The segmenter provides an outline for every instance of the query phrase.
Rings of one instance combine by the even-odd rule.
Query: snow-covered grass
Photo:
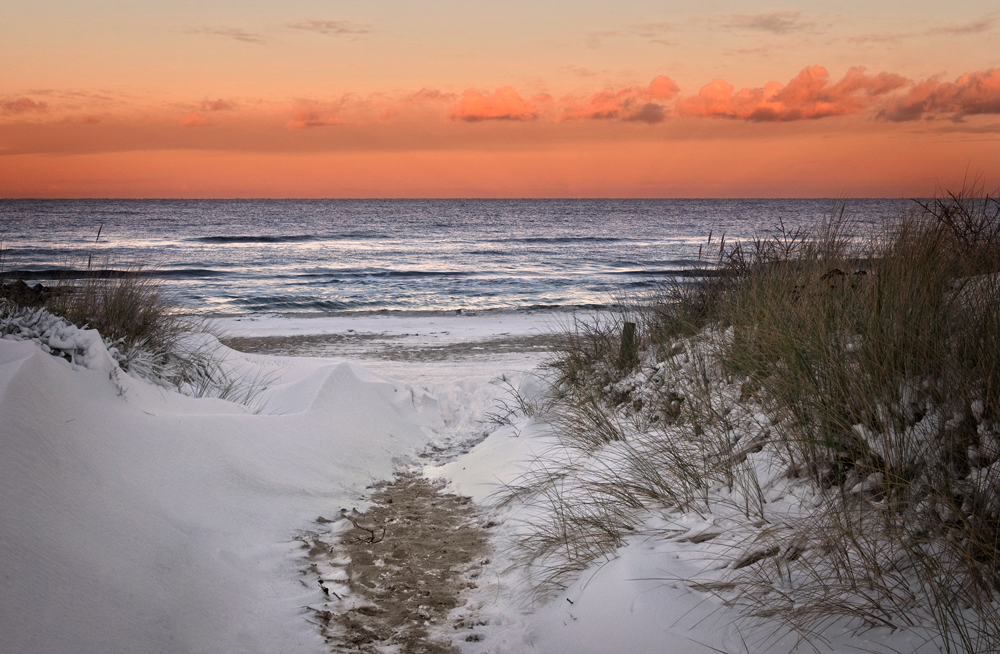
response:
[[[106,348],[121,369],[163,386],[171,386],[188,395],[217,397],[251,405],[266,385],[267,378],[249,377],[226,363],[226,355],[216,339],[208,335],[206,322],[179,313],[155,280],[143,275],[140,267],[124,269],[111,276],[91,276],[61,284],[56,291],[39,294],[11,292],[6,299],[0,294],[0,336],[18,340],[34,340],[46,351],[75,363],[76,358],[85,354],[89,345],[98,333]],[[12,285],[3,289],[16,292],[19,287]],[[29,306],[18,303],[26,299],[32,300]],[[0,258],[0,273],[4,264]]]
[[[506,488],[505,503],[522,506],[518,558],[541,596],[552,596],[571,584],[596,560],[615,556],[636,534],[702,544],[702,553],[716,557],[713,573],[691,583],[742,609],[750,622],[779,633],[778,624],[820,644],[832,625],[928,629],[934,644],[946,651],[993,651],[1000,645],[1000,376],[1000,207],[994,197],[946,197],[869,234],[852,234],[843,216],[834,219],[818,234],[790,233],[718,250],[725,273],[656,298],[627,315],[577,325],[552,363],[555,375],[546,418],[557,438]],[[642,353],[637,367],[622,356],[621,335],[625,320],[639,321]]]
[[[113,277],[87,277],[62,286],[63,292],[56,294],[48,301],[46,308],[72,323],[98,330],[104,338],[119,344],[124,351],[138,346],[149,352],[166,352],[173,348],[180,334],[192,331],[196,324],[191,319],[178,314],[155,280],[142,274],[142,269],[137,267],[123,270]]]
[[[186,395],[197,397],[215,397],[262,409],[263,405],[256,404],[258,397],[275,378],[266,372],[250,371],[246,365],[229,360],[228,349],[222,346],[214,336],[204,332],[183,332],[182,327],[196,327],[172,317],[167,318],[168,325],[155,328],[142,328],[144,333],[160,332],[160,337],[145,338],[137,331],[130,332],[132,336],[106,337],[98,330],[74,324],[44,308],[21,307],[7,300],[0,300],[0,338],[12,341],[30,341],[36,343],[42,351],[84,368],[107,367],[112,379],[122,379],[123,374],[128,373],[160,386],[173,388]],[[122,333],[123,327],[114,333]]]

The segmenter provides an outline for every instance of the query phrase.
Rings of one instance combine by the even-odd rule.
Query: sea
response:
[[[669,281],[697,276],[715,261],[720,244],[817,228],[840,213],[860,224],[876,224],[912,207],[913,201],[897,199],[787,199],[311,200],[0,200],[0,275],[50,286],[63,280],[132,270],[156,280],[183,312],[207,315],[235,315],[269,313],[460,312],[567,310],[609,308]]]

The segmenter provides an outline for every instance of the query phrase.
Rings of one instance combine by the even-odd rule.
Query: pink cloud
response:
[[[300,129],[341,125],[343,121],[333,116],[325,115],[315,108],[311,107],[300,107],[294,111],[292,120],[287,123],[287,127],[291,129]]]
[[[94,115],[81,115],[79,116],[68,116],[57,122],[65,124],[87,124],[89,125],[101,123],[101,117]]]
[[[809,66],[802,71],[785,86],[772,81],[761,88],[746,88],[734,93],[734,87],[723,80],[717,79],[704,86],[697,96],[686,98],[679,102],[678,111],[686,116],[731,118],[762,122],[813,119],[858,113],[867,108],[882,96],[906,85],[908,80],[896,74],[885,73],[869,76],[862,67],[852,67],[841,81],[831,84],[826,68],[820,66]]]
[[[215,100],[204,100],[201,104],[201,109],[204,111],[208,111],[212,112],[217,111],[225,111],[235,109],[235,104],[229,101],[224,100],[220,98]]]
[[[6,100],[0,100],[0,109],[3,113],[18,114],[29,112],[44,112],[48,110],[48,105],[44,102],[37,102],[25,97]]]
[[[427,101],[436,102],[453,102],[459,97],[453,93],[447,93],[434,89],[425,88],[406,97],[406,101],[411,102],[423,102]]]
[[[916,120],[926,116],[949,114],[956,121],[967,115],[988,114],[1000,114],[1000,68],[963,74],[954,83],[940,82],[933,78],[915,85],[906,95],[893,101],[879,114],[880,118],[896,122]]]
[[[187,127],[194,127],[211,125],[210,121],[202,115],[196,112],[189,112],[181,121],[180,125]]]
[[[524,100],[511,86],[504,86],[495,90],[492,96],[486,95],[474,89],[467,89],[463,94],[457,105],[449,113],[449,119],[471,122],[490,120],[499,120],[522,121],[533,120],[538,117],[541,111],[539,104],[551,101],[550,97],[546,95],[540,95],[533,98],[531,102]]]
[[[298,30],[317,32],[326,35],[336,35],[334,36],[367,34],[372,31],[370,27],[366,25],[355,24],[348,21],[338,20],[307,20],[296,23],[289,23],[288,27]]]
[[[993,14],[977,20],[961,24],[940,27],[927,30],[926,34],[942,34],[957,35],[961,36],[973,34],[978,34],[990,31],[997,21],[997,15]]]
[[[774,34],[781,35],[797,32],[812,27],[812,23],[801,20],[801,11],[780,11],[766,14],[740,15],[733,15],[725,26],[735,29],[769,32]]]
[[[664,76],[655,77],[648,87],[630,87],[619,90],[607,90],[596,93],[582,103],[571,104],[563,113],[561,120],[605,119],[615,119],[653,123],[662,122],[666,117],[666,109],[655,101],[671,100],[680,90],[673,81]]]
[[[267,40],[262,34],[250,33],[238,28],[223,28],[204,27],[200,28],[188,28],[184,30],[188,34],[204,34],[208,35],[221,36],[248,43],[266,44]]]

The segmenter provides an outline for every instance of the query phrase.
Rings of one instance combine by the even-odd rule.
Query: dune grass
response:
[[[259,398],[273,380],[273,376],[237,370],[227,363],[221,344],[214,338],[205,338],[209,330],[206,323],[191,316],[183,315],[155,280],[144,274],[141,267],[129,267],[111,274],[85,276],[81,279],[64,281],[44,295],[32,292],[27,286],[11,284],[3,286],[0,295],[0,320],[4,324],[3,332],[43,342],[47,339],[45,325],[52,325],[56,317],[78,327],[97,330],[111,353],[122,369],[160,385],[175,388],[185,394],[197,397],[216,397],[262,410]],[[4,262],[0,250],[0,266]]]
[[[88,326],[99,331],[105,339],[124,344],[126,348],[140,346],[154,350],[166,350],[175,346],[179,334],[194,330],[194,322],[178,313],[173,304],[154,280],[143,275],[141,268],[131,268],[111,278],[87,277],[69,286],[71,290],[55,297],[45,307],[75,324]]]
[[[744,520],[743,531],[750,536],[730,556],[726,600],[743,608],[747,616],[780,621],[807,638],[817,638],[825,625],[844,619],[866,625],[929,627],[944,651],[996,651],[1000,644],[1000,205],[996,198],[980,192],[947,195],[873,228],[858,229],[842,211],[814,233],[778,229],[775,236],[717,247],[712,273],[693,283],[677,283],[636,302],[627,321],[637,321],[641,362],[622,361],[620,346],[625,317],[575,325],[551,363],[556,375],[549,418],[561,440],[557,463],[535,463],[506,497],[544,507],[521,543],[522,563],[533,570],[540,593],[558,589],[599,556],[610,555],[655,512],[706,513],[715,510],[722,496]],[[774,480],[760,478],[768,460],[779,465],[781,479],[808,488],[814,506],[799,516],[770,513],[765,491]]]

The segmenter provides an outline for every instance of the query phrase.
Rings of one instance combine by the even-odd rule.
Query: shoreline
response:
[[[384,314],[301,316],[266,314],[211,319],[209,325],[223,344],[245,352],[289,356],[309,356],[375,359],[394,361],[437,361],[519,353],[537,353],[549,349],[574,321],[592,316],[594,311],[582,312],[544,312],[524,313],[389,315]]]
[[[311,320],[321,318],[365,318],[378,316],[398,318],[447,317],[473,317],[574,314],[584,312],[614,312],[624,308],[619,304],[588,304],[586,305],[534,305],[513,308],[499,307],[479,309],[462,307],[446,309],[374,309],[317,311],[268,311],[184,313],[189,307],[178,307],[182,315],[208,319],[228,319],[272,317]]]
[[[549,359],[557,340],[575,320],[584,320],[594,312],[553,314],[549,312],[532,313],[494,313],[486,315],[394,315],[290,317],[271,314],[214,319],[209,326],[223,345],[247,354],[283,357],[333,359],[357,362],[376,373],[418,385],[433,385],[473,377],[483,384],[503,371],[531,371]]]

